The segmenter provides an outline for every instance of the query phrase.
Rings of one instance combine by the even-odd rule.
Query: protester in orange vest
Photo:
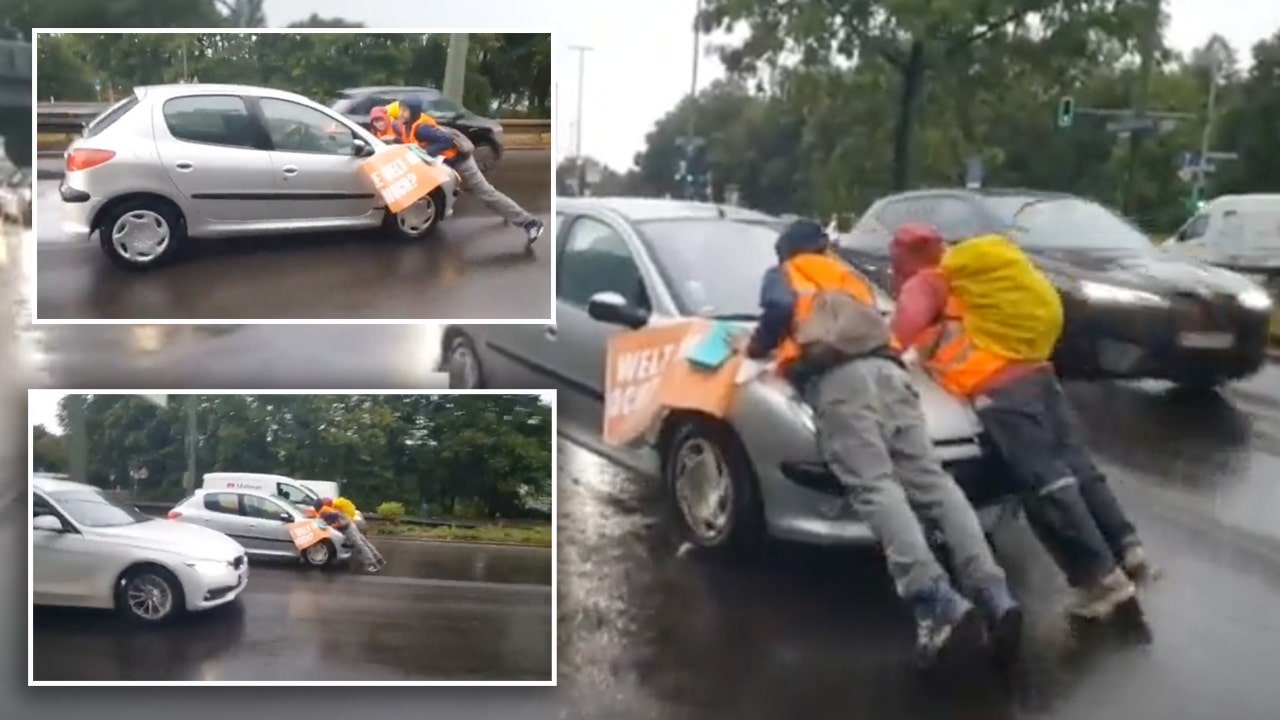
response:
[[[521,227],[526,233],[527,247],[532,246],[545,230],[544,224],[509,197],[496,189],[485,177],[472,157],[470,142],[463,137],[455,137],[454,132],[440,126],[431,116],[424,113],[422,101],[419,97],[411,96],[399,101],[399,112],[403,126],[402,138],[404,143],[420,145],[429,155],[441,158],[458,173],[464,190],[473,195],[491,211],[503,218],[507,223]]]
[[[386,107],[380,106],[373,108],[370,113],[370,127],[376,138],[385,142],[399,142],[401,138],[401,133],[392,120]]]
[[[367,572],[376,573],[385,566],[385,561],[378,550],[364,536],[355,524],[354,519],[338,508],[342,504],[330,498],[322,498],[315,501],[313,505],[318,515],[324,522],[343,536],[347,545],[351,545],[359,563]]]
[[[903,347],[914,348],[924,369],[948,392],[972,403],[988,437],[997,448],[1023,492],[1028,518],[1037,534],[1077,592],[1067,609],[1074,615],[1103,618],[1136,595],[1135,583],[1152,579],[1156,573],[1133,526],[1085,446],[1051,363],[1009,360],[975,345],[964,330],[964,308],[938,269],[945,246],[937,229],[922,225],[906,225],[895,231],[890,254],[898,300],[891,328]]]
[[[917,621],[917,649],[922,661],[928,664],[944,648],[959,641],[978,643],[983,633],[976,601],[986,617],[998,653],[1008,655],[1017,646],[1022,614],[991,551],[973,507],[935,455],[913,382],[898,356],[890,349],[888,325],[875,309],[871,282],[829,251],[829,241],[820,224],[801,220],[790,224],[775,244],[780,264],[766,272],[762,283],[760,320],[746,347],[747,356],[759,359],[773,354],[781,372],[798,386],[814,409],[823,457],[882,546],[899,593],[912,607]],[[822,293],[845,293],[859,303],[870,340],[865,353],[852,357],[815,355],[798,342]],[[944,532],[963,586],[972,592],[972,600],[959,593],[930,546],[917,511]]]

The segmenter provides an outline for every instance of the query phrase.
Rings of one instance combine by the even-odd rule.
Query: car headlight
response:
[[[1243,291],[1237,295],[1237,300],[1241,306],[1247,309],[1257,311],[1270,311],[1274,303],[1265,291],[1256,288]]]
[[[200,575],[220,575],[228,571],[231,567],[228,563],[206,560],[201,560],[197,561],[189,561],[183,563]]]
[[[1155,293],[1086,280],[1079,282],[1078,286],[1080,294],[1090,301],[1109,303],[1141,305],[1160,307],[1167,306],[1170,302],[1165,298]]]

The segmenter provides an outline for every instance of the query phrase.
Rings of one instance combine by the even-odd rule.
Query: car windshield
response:
[[[644,221],[636,224],[637,229],[646,239],[682,311],[687,314],[720,319],[751,320],[758,318],[761,279],[767,269],[777,264],[775,243],[785,223],[778,221],[709,218],[695,219]],[[879,298],[880,302],[887,303],[888,298]]]
[[[334,111],[345,114],[355,105],[355,99],[347,95],[339,95],[331,100],[329,105]]]
[[[1000,196],[987,198],[986,202],[1001,221],[1010,224],[1011,236],[1026,248],[1045,250],[1112,250],[1126,252],[1152,252],[1153,246],[1148,237],[1140,230],[1118,215],[1102,205],[1085,199],[1067,196]]]
[[[91,490],[70,490],[50,494],[50,498],[76,523],[88,527],[112,527],[136,524],[155,519],[131,507],[114,502],[99,492]]]
[[[299,511],[307,507],[300,503],[295,503],[284,497],[279,495],[272,495],[271,498],[279,503],[297,517],[303,513],[298,512]]]

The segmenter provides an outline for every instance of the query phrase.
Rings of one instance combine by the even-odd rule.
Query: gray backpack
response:
[[[454,146],[460,155],[465,156],[471,156],[475,150],[475,146],[464,133],[452,127],[440,125],[452,138]]]
[[[823,367],[830,367],[855,358],[884,354],[889,351],[891,334],[887,322],[876,308],[860,301],[848,293],[837,291],[820,291],[815,295],[809,316],[796,327],[795,339],[801,350],[801,356],[805,363]]]

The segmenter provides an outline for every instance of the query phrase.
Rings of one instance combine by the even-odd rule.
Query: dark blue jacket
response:
[[[765,271],[762,278],[760,299],[761,315],[747,347],[747,356],[758,360],[768,357],[786,338],[791,329],[797,296],[782,268],[784,263],[796,256],[805,253],[826,253],[829,241],[822,226],[812,221],[797,220],[785,229],[774,245],[780,263]]]

